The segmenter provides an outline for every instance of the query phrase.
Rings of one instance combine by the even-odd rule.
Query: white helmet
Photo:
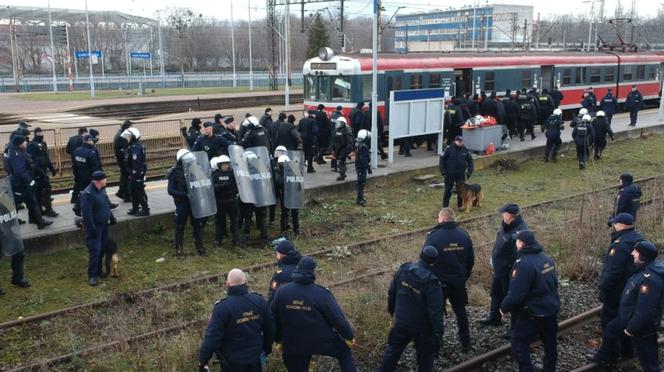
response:
[[[259,124],[259,120],[254,116],[249,116],[249,117],[245,119],[245,121],[241,124],[244,126],[248,126],[251,124],[255,126],[258,126]]]
[[[370,137],[370,134],[367,130],[363,129],[358,132],[357,139],[362,140],[366,139],[364,138]]]
[[[597,117],[605,117],[605,112],[603,111],[598,111],[596,114]]]
[[[133,136],[137,139],[139,139],[141,135],[139,130],[138,129],[134,127],[130,127],[130,128],[126,129],[131,132]]]
[[[278,158],[280,155],[277,154],[279,153],[286,153],[288,151],[285,146],[281,145],[275,148],[274,156]]]
[[[257,155],[254,152],[250,151],[245,151],[242,156],[248,160],[253,159],[257,159]]]
[[[588,114],[588,110],[585,108],[581,108],[579,111],[579,116],[582,116]]]
[[[582,117],[582,121],[585,122],[590,122],[592,119],[590,115],[586,114]]]
[[[210,159],[210,165],[213,170],[218,168],[218,163],[220,163],[220,157],[212,157],[214,158]]]
[[[219,159],[219,163],[230,163],[231,161],[230,157],[226,155],[221,155],[217,158]]]
[[[336,127],[339,128],[345,127],[347,124],[347,120],[342,116],[341,116],[336,119]]]
[[[553,115],[560,116],[562,115],[562,110],[560,109],[556,109],[553,111]]]
[[[286,155],[280,155],[278,159],[278,163],[290,162],[290,158]]]
[[[179,149],[176,155],[176,160],[179,161],[184,157],[187,159],[194,157],[193,154],[191,154],[190,150],[186,149]]]

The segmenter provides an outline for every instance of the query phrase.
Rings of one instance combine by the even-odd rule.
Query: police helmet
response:
[[[597,117],[605,117],[605,112],[603,111],[598,111],[596,114]]]
[[[347,124],[347,120],[342,116],[341,116],[336,119],[336,127],[340,129],[341,128],[346,126]]]
[[[357,139],[362,140],[367,139],[365,138],[370,137],[370,133],[367,130],[363,129],[358,132]]]
[[[280,155],[278,159],[278,163],[290,162],[290,158],[286,155]]]
[[[242,124],[244,126],[248,126],[252,125],[255,126],[259,126],[259,122],[257,118],[254,116],[248,116]]]
[[[579,111],[579,116],[582,116],[588,114],[588,110],[585,108],[581,108]]]
[[[582,121],[585,122],[590,122],[592,119],[590,115],[586,114],[584,116],[583,114]]]
[[[242,156],[248,160],[253,159],[257,159],[257,155],[254,152],[250,151],[245,151]]]
[[[230,163],[231,161],[230,157],[226,155],[221,155],[217,158],[219,159],[219,163]]]
[[[285,146],[281,145],[275,148],[274,156],[277,158],[282,155],[288,151]],[[279,154],[280,152],[281,154],[281,155]]]
[[[553,115],[560,116],[562,115],[562,110],[560,109],[556,109],[553,111]]]
[[[136,139],[139,139],[141,135],[138,129],[134,127],[131,127],[125,130],[129,131]]]
[[[210,165],[213,170],[218,168],[218,164],[220,163],[220,157],[212,157],[214,158],[210,159]]]
[[[186,155],[192,153],[187,149],[179,149],[176,155],[176,160],[179,161]]]

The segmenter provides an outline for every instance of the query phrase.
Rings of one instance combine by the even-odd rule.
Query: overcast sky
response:
[[[224,19],[230,19],[230,6],[231,0],[165,0],[88,0],[88,6],[90,10],[114,10],[141,16],[154,17],[156,10],[172,7],[188,7],[204,15]],[[535,18],[539,11],[543,18],[552,17],[559,14],[577,14],[586,16],[590,13],[591,5],[590,1],[580,0],[500,0],[488,2],[493,3],[527,5],[535,5]],[[473,4],[473,0],[448,1],[438,0],[383,0],[386,15],[391,16],[399,6],[406,6],[399,14],[428,11],[448,8],[452,3],[456,7]],[[248,19],[249,9],[251,3],[252,19],[261,18],[265,15],[265,0],[233,0],[235,19]],[[345,0],[345,13],[351,17],[355,15],[371,15],[371,0]],[[658,0],[637,0],[637,14],[648,17],[655,15],[660,4]],[[1,6],[24,6],[47,7],[47,0],[0,0]],[[75,8],[84,9],[84,0],[51,0],[51,8]],[[312,13],[317,9],[327,7],[336,11],[339,7],[339,1],[331,1],[324,5],[310,4],[305,7],[307,14]],[[613,15],[614,10],[619,0],[606,0],[605,13],[609,17]],[[300,9],[299,5],[291,5],[291,13],[299,14]],[[631,0],[622,0],[623,7],[631,8]],[[323,9],[323,14],[329,18],[327,11]],[[599,8],[599,0],[595,6]]]

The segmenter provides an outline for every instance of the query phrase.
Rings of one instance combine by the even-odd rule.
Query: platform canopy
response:
[[[6,23],[12,18],[19,23],[48,22],[48,8],[42,7],[33,7],[11,6],[0,5],[0,23]],[[99,24],[99,23],[120,25],[124,24],[147,25],[152,25],[158,22],[153,19],[145,17],[137,16],[115,11],[88,11],[91,24]],[[85,21],[85,11],[77,9],[69,9],[51,8],[51,18],[54,23],[62,23],[73,24]]]

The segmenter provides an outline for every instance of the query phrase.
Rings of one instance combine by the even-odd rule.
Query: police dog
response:
[[[472,206],[481,207],[481,202],[483,198],[483,193],[480,184],[470,184],[463,182],[465,183],[457,183],[457,191],[462,201],[461,211],[462,209],[465,212],[469,212]]]
[[[111,277],[117,278],[119,275],[118,269],[119,257],[117,252],[118,250],[116,242],[112,239],[108,238],[107,244],[104,248],[102,254],[102,261],[105,267],[105,272],[101,274],[104,278],[110,274]]]

